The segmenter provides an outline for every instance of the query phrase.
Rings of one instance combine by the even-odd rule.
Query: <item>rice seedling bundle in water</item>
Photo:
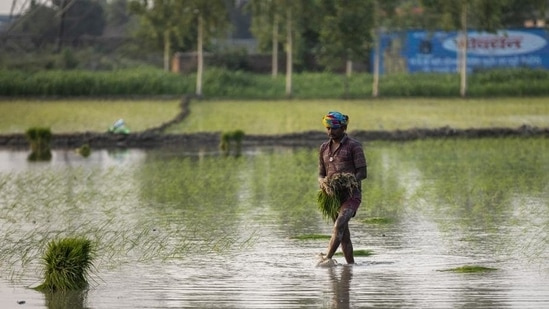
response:
[[[328,220],[331,219],[333,222],[337,218],[338,212],[342,199],[351,195],[354,189],[358,189],[358,183],[354,175],[350,173],[338,173],[324,179],[321,183],[321,188],[318,193],[318,206],[324,218]]]
[[[91,267],[93,266],[92,262],[93,254],[92,245],[90,241],[84,238],[65,238],[63,239],[50,241],[42,260],[45,267],[45,278],[43,283],[37,287],[38,290],[47,291],[70,290],[77,290],[86,288],[88,285],[87,277]]]
[[[28,159],[31,161],[47,161],[51,159],[51,155],[50,144],[52,136],[51,130],[48,128],[34,127],[26,130],[26,138],[29,142],[31,147],[31,153]]]

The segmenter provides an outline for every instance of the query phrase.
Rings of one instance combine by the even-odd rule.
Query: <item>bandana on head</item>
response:
[[[323,117],[322,121],[323,125],[327,128],[333,128],[335,129],[343,127],[341,126],[346,126],[348,123],[348,116],[335,111],[330,111],[327,115]]]

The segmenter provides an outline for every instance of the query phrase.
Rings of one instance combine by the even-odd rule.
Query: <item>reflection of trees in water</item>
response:
[[[396,219],[406,205],[405,197],[407,188],[406,187],[407,183],[403,178],[403,170],[395,166],[395,163],[399,162],[399,147],[366,147],[366,153],[368,165],[368,178],[362,182],[363,195],[362,198],[362,205],[357,214],[359,219],[364,215],[369,218],[374,217]]]
[[[181,222],[192,222],[198,226],[210,226],[209,234],[215,233],[220,237],[236,233],[244,225],[248,224],[249,216],[261,214],[260,220],[283,223],[285,233],[292,235],[303,232],[303,228],[313,228],[319,224],[319,214],[316,207],[316,193],[318,188],[316,174],[318,156],[316,147],[300,149],[284,147],[280,148],[258,148],[237,158],[231,156],[227,157],[215,153],[196,156],[160,153],[149,155],[140,173],[140,194],[148,207],[159,213],[169,212],[171,216],[179,217]]]
[[[318,147],[297,149],[282,147],[267,150],[254,161],[253,169],[249,170],[249,174],[252,180],[251,185],[251,197],[252,205],[260,206],[265,215],[265,218],[279,226],[290,237],[300,234],[318,230],[318,226],[324,226],[324,222],[318,219],[322,216],[317,208],[316,195],[318,191],[317,173]]]
[[[246,162],[239,158],[219,156],[179,156],[175,154],[164,157],[151,154],[147,156],[147,163],[141,166],[138,177],[140,184],[139,194],[147,206],[154,208],[158,211],[175,211],[182,216],[195,215],[192,211],[199,211],[202,216],[216,216],[222,214],[228,216],[225,220],[230,220],[233,212],[224,212],[229,208],[236,208],[237,194],[240,186],[239,171],[246,168]]]
[[[547,171],[538,167],[548,164],[544,154],[544,147],[540,139],[532,139],[497,139],[416,141],[402,148],[402,159],[415,165],[421,173],[424,180],[421,189],[428,194],[433,194],[437,201],[433,205],[437,210],[460,218],[463,224],[477,227],[481,225],[486,228],[495,227],[508,217],[503,215],[508,212],[512,206],[509,199],[516,195],[525,197],[532,196],[537,196],[544,190],[543,185],[549,180]]]
[[[451,242],[457,253],[466,249],[484,252],[508,254],[519,251],[521,255],[547,256],[547,250],[538,250],[547,247],[547,229],[549,219],[545,212],[546,206],[536,202],[545,196],[549,179],[549,157],[545,156],[547,144],[544,138],[484,138],[486,139],[426,140],[410,142],[399,148],[399,161],[394,167],[402,171],[413,169],[419,171],[417,194],[406,203],[417,205],[416,210],[437,222],[437,227],[450,238],[458,241]],[[514,232],[509,234],[509,230],[524,231],[537,231],[536,233]],[[539,214],[533,218],[532,213]]]
[[[192,243],[193,250],[207,249],[203,245],[222,251],[237,242],[236,238],[240,224],[242,207],[239,193],[242,183],[239,175],[241,170],[246,168],[245,158],[239,158],[213,155],[195,156],[178,155],[173,153],[168,155],[152,152],[147,157],[146,164],[142,165],[137,176],[139,183],[139,194],[142,205],[148,209],[153,217],[160,218],[157,229],[171,231],[173,238],[182,238]]]
[[[549,215],[547,211],[549,204],[549,195],[546,193],[538,197],[533,197],[527,198],[515,196],[512,202],[514,206],[514,219],[515,224],[510,231],[506,232],[507,243],[512,244],[517,244],[514,248],[515,253],[522,257],[525,262],[531,262],[538,261],[545,263],[549,258]],[[529,228],[524,228],[526,226]]]

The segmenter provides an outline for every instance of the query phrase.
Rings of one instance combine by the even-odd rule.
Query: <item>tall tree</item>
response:
[[[285,47],[286,57],[286,79],[285,93],[288,98],[292,97],[293,93],[293,77],[292,79],[294,62],[293,57],[296,51],[294,48],[296,41],[300,39],[300,35],[299,35],[301,28],[299,22],[297,21],[302,20],[305,5],[311,1],[303,0],[280,0],[281,5],[285,9],[284,20],[286,39]]]
[[[187,35],[185,24],[184,22],[190,14],[184,5],[188,2],[181,0],[155,0],[151,1],[145,0],[131,0],[128,4],[130,12],[141,17],[141,33],[147,36],[157,39],[162,42],[163,48],[164,70],[169,72],[170,68],[170,61],[172,49],[172,40],[176,39],[180,40]]]
[[[107,21],[105,32],[106,35],[114,35],[119,36],[124,35],[128,33],[128,28],[131,28],[132,24],[131,23],[132,19],[137,19],[129,15],[128,8],[128,0],[112,0],[105,6],[106,16],[106,23]]]
[[[446,1],[426,0],[422,0],[421,3],[423,5],[427,19],[431,21],[428,25],[432,28],[438,27],[447,30],[456,30],[460,32],[460,38],[461,44],[459,44],[458,58],[460,79],[460,96],[465,97],[467,93],[467,35],[468,29],[472,28],[482,31],[494,32],[503,27],[502,21],[503,11],[509,0],[502,0],[498,1],[488,0],[450,0]]]
[[[374,50],[372,96],[377,97],[379,87],[380,37],[382,30],[395,30],[401,27],[402,19],[398,18],[395,13],[400,6],[410,1],[396,0],[364,0],[360,1],[354,0],[321,0],[324,17],[321,28],[320,35],[321,62],[329,68],[340,67],[345,63],[346,76],[345,85],[347,94],[348,80],[352,72],[352,62],[358,59],[368,59],[371,51]]]
[[[15,33],[29,35],[33,38],[34,47],[40,47],[45,43],[53,43],[56,37],[59,21],[54,8],[40,4],[35,4],[33,3],[23,16],[19,18],[13,23],[10,26],[9,30]]]
[[[252,17],[251,30],[252,33],[258,42],[258,49],[262,52],[267,52],[270,48],[271,52],[271,74],[274,79],[278,74],[278,55],[280,36],[280,21],[283,20],[282,3],[280,0],[250,0],[246,6],[246,10],[250,12]]]
[[[294,27],[293,17],[292,19],[293,8],[288,4],[286,7],[286,47],[285,45],[286,53],[286,83],[285,92],[287,97],[291,97],[293,93],[292,88],[293,61],[293,48],[294,40],[293,42],[294,31],[293,27]]]
[[[532,26],[543,27],[546,23],[546,14],[549,8],[549,0],[508,0],[507,5],[502,8],[502,13],[501,22],[506,27],[523,27],[526,21],[532,22]]]
[[[373,26],[373,1],[369,0],[330,0],[328,1],[323,1],[323,18],[320,29],[320,36],[321,48],[320,59],[321,63],[330,69],[334,69],[345,64],[346,62],[366,58],[368,54],[367,46],[372,44],[372,37],[371,33]],[[353,72],[346,70],[347,76]]]
[[[252,13],[252,32],[259,41],[260,49],[270,45],[273,50],[272,56],[273,60],[272,71],[273,69],[273,76],[276,76],[278,64],[277,60],[278,56],[278,45],[279,39],[285,38],[284,48],[286,55],[286,64],[285,93],[287,97],[291,97],[293,92],[293,87],[292,78],[294,66],[294,56],[296,53],[296,45],[300,40],[300,32],[303,28],[300,22],[304,20],[304,15],[307,8],[315,4],[317,1],[309,0],[252,0],[249,4],[249,8]]]
[[[212,37],[220,35],[227,35],[229,30],[229,18],[228,9],[224,0],[210,0],[206,1],[202,0],[187,0],[185,6],[185,10],[192,13],[190,18],[186,21],[189,28],[193,24],[197,25],[197,44],[196,48],[197,54],[197,77],[195,93],[198,97],[203,95],[203,84],[204,58],[203,54],[204,48],[204,43],[209,41]]]
[[[102,35],[106,23],[106,19],[101,1],[83,0],[74,1],[64,0],[52,0],[53,5],[57,7],[57,9],[60,13],[59,38],[59,43],[58,50],[61,49],[63,41],[68,40],[75,40],[85,35],[96,36]]]
[[[373,97],[379,97],[380,63],[381,52],[380,48],[381,42],[381,37],[383,29],[390,31],[393,30],[398,30],[407,27],[406,22],[407,18],[403,18],[396,12],[403,11],[408,11],[410,7],[414,6],[407,1],[393,0],[386,0],[382,1],[378,0],[373,0],[373,27],[372,32],[374,51],[372,94]]]
[[[368,46],[372,44],[373,13],[374,13],[372,1],[356,0],[329,0],[323,2],[323,10],[324,14],[320,29],[320,41],[321,45],[320,62],[328,68],[333,69],[343,66],[345,64],[346,69],[345,80],[345,95],[348,96],[348,80],[352,72],[352,62],[361,59],[368,59]]]
[[[373,75],[372,90],[372,97],[379,97],[379,87],[380,71],[380,67],[381,47],[380,49],[381,42],[380,38],[381,34],[380,18],[380,13],[379,2],[378,0],[374,0],[373,11],[373,37],[375,41],[374,46],[375,50],[374,51]]]

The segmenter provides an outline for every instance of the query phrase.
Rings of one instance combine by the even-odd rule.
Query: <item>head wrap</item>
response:
[[[323,125],[327,128],[333,128],[335,129],[340,128],[344,126],[347,126],[349,117],[340,113],[341,112],[332,111],[327,114],[327,115],[323,117],[322,121]]]

